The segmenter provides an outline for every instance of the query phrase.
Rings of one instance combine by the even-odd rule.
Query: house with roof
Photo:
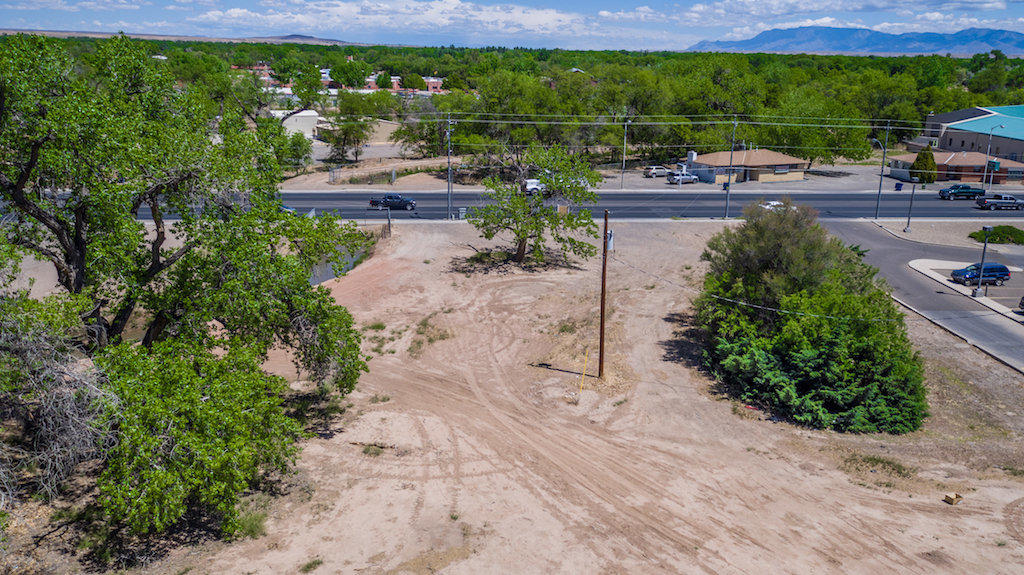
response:
[[[805,171],[811,166],[809,161],[767,149],[724,151],[698,155],[694,152],[689,152],[686,163],[687,171],[695,175],[703,182],[719,184],[729,181],[736,182],[750,181],[769,182],[795,181],[804,179]]]
[[[925,122],[925,129],[920,137],[908,143],[908,150],[917,151],[928,145],[938,149],[954,152],[979,152],[984,155],[988,149],[993,156],[1014,161],[1024,161],[1024,105],[975,107],[939,114],[930,113]]]
[[[965,182],[987,182],[998,184],[1011,180],[1021,180],[1024,175],[1024,163],[994,156],[986,156],[983,152],[965,151],[932,150],[936,165],[936,181],[955,180]],[[909,181],[913,175],[910,169],[919,153],[910,153],[890,157],[888,161],[890,168],[890,176],[894,178]],[[986,161],[993,162],[986,171]]]

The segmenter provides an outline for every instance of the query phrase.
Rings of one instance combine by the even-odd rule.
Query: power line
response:
[[[896,120],[885,118],[865,118],[822,116],[812,116],[765,114],[732,114],[720,113],[718,114],[648,114],[627,116],[635,122],[639,119],[650,118],[723,118],[730,122],[735,118],[742,122],[739,118],[766,118],[799,120],[803,119],[812,120],[829,120],[859,122],[888,122],[910,126],[925,126],[924,122],[913,120]],[[605,113],[585,114],[557,114],[478,112],[469,111],[463,112],[454,112],[450,115],[457,116],[520,117],[531,118],[596,118],[606,117],[617,118],[612,124],[621,124],[620,116]],[[414,116],[447,116],[449,112],[417,112]]]
[[[620,126],[622,122],[604,121],[524,120],[497,121],[492,119],[484,119],[462,118],[459,123],[482,124],[505,124],[550,126],[555,125],[588,126]],[[813,128],[852,129],[864,129],[882,128],[886,126],[867,124],[843,124],[772,122],[745,120],[735,120],[739,124],[757,126],[771,126]],[[676,122],[666,121],[632,121],[630,125],[639,126],[704,126],[733,125],[733,120],[721,120],[681,121]],[[419,123],[438,123],[448,121],[442,118],[417,118]]]
[[[897,318],[837,316],[809,313],[783,309],[746,302],[732,298],[703,292],[692,287],[681,284],[652,272],[642,269],[610,254],[609,258],[633,270],[697,295],[706,295],[716,300],[751,308],[782,314],[843,321],[887,322],[906,321],[931,321],[926,318],[918,319],[901,317]],[[963,316],[952,316],[941,319],[963,319],[974,318],[989,315],[1002,315],[995,312],[980,313]]]

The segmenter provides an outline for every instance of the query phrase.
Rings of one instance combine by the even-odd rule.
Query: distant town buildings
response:
[[[390,75],[390,86],[377,86],[377,77],[384,72],[375,71],[365,79],[363,87],[342,87],[330,78],[331,68],[320,68],[321,82],[325,89],[331,90],[344,89],[350,91],[364,93],[383,89],[394,93],[418,96],[449,92],[442,87],[446,78],[430,76],[422,77],[426,84],[426,90],[417,90],[402,88],[402,76]],[[267,63],[260,63],[249,67],[231,66],[235,70],[248,71],[257,75],[263,85],[272,88],[277,88],[276,92],[283,95],[290,95],[290,84],[277,81],[273,76],[273,69]],[[347,56],[350,61],[353,57]]]

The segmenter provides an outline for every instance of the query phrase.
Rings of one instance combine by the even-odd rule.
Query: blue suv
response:
[[[984,271],[981,277],[981,283],[1001,285],[1006,281],[1010,279],[1011,275],[1007,267],[1003,264],[986,262],[984,265]],[[954,270],[951,274],[951,278],[957,282],[966,285],[977,285],[979,278],[980,263],[976,263],[962,269]]]

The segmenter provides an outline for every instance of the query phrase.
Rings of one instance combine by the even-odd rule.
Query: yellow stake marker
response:
[[[585,361],[582,374],[581,375],[580,387],[579,394],[581,395],[582,393],[585,375],[589,357],[589,349],[585,356]],[[577,402],[579,399],[577,397]]]

